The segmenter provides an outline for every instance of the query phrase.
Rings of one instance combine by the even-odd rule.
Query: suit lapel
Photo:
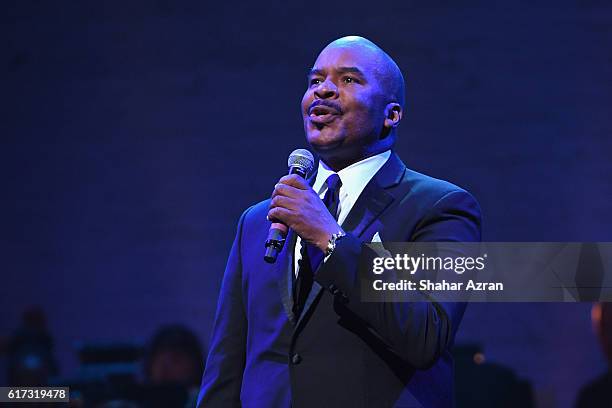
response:
[[[295,281],[294,268],[294,255],[297,236],[291,228],[287,235],[285,243],[281,252],[278,257],[274,267],[276,276],[280,276],[278,283],[282,303],[289,320],[296,325],[297,318],[293,312],[294,304],[293,293],[293,289]],[[315,171],[307,180],[311,187],[316,179],[317,167],[315,164]]]
[[[405,166],[396,154],[392,153],[389,159],[385,164],[366,186],[356,202],[342,225],[343,230],[350,232],[357,237],[361,236],[366,229],[375,219],[379,218],[382,213],[393,201],[394,197],[387,189],[391,188],[399,183],[405,172]]]
[[[400,183],[406,169],[405,165],[393,151],[388,160],[372,179],[366,186],[341,226],[347,232],[351,232],[355,237],[360,237],[370,224],[382,215],[382,214],[394,200],[394,196],[387,190]],[[296,331],[298,329],[305,316],[323,289],[315,280],[305,303],[302,313],[297,322],[296,327]]]
[[[291,230],[289,230],[283,249],[279,255],[275,264],[275,275],[281,277],[278,281],[280,294],[283,306],[290,321],[295,324],[296,318],[293,312],[293,298],[292,294],[293,290],[293,254],[296,238],[296,234]]]

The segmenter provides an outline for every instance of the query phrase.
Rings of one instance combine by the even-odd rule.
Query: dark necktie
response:
[[[313,279],[313,265],[318,265],[323,259],[321,254],[314,253],[314,257],[310,255],[314,252],[305,241],[302,241],[301,253],[301,259],[298,263],[298,274],[294,286],[294,315],[298,318],[300,316],[309,293],[312,287]],[[338,220],[339,191],[342,183],[338,175],[334,173],[329,176],[326,181],[327,186],[327,190],[323,198],[323,202],[335,219]]]

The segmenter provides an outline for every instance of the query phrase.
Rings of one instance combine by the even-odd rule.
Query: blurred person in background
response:
[[[36,386],[47,386],[50,379],[58,374],[58,369],[56,361],[53,355],[53,340],[47,329],[45,314],[40,307],[31,307],[24,312],[21,325],[9,339],[7,353],[8,367],[7,378],[9,386],[31,387]]]
[[[599,339],[604,354],[607,360],[608,366],[608,370],[603,374],[582,387],[579,393],[576,403],[576,408],[607,408],[612,407],[612,307],[612,303],[595,303],[592,309],[591,316],[594,330]]]
[[[188,391],[189,395],[187,406],[194,407],[204,369],[204,352],[196,335],[189,329],[180,325],[169,325],[159,329],[150,341],[145,362],[145,381],[149,384],[155,386],[176,386],[183,387]]]

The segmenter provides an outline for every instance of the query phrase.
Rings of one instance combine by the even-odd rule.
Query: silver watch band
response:
[[[338,240],[346,235],[343,231],[339,231],[338,233],[332,235],[328,242],[325,254],[326,257],[330,256],[335,249]]]

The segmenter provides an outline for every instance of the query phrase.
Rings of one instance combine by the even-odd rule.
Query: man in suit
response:
[[[307,141],[320,159],[316,175],[309,182],[294,175],[284,176],[276,185],[271,199],[252,206],[241,217],[224,276],[198,407],[452,407],[452,360],[449,351],[466,305],[432,301],[412,302],[361,302],[357,262],[362,251],[375,255],[361,244],[373,241],[480,241],[480,209],[472,196],[457,186],[408,170],[392,149],[403,113],[404,81],[398,66],[383,50],[365,38],[350,36],[332,42],[319,55],[309,75],[309,83],[301,104]],[[275,264],[263,262],[263,247],[271,221],[281,221],[291,230]]]

